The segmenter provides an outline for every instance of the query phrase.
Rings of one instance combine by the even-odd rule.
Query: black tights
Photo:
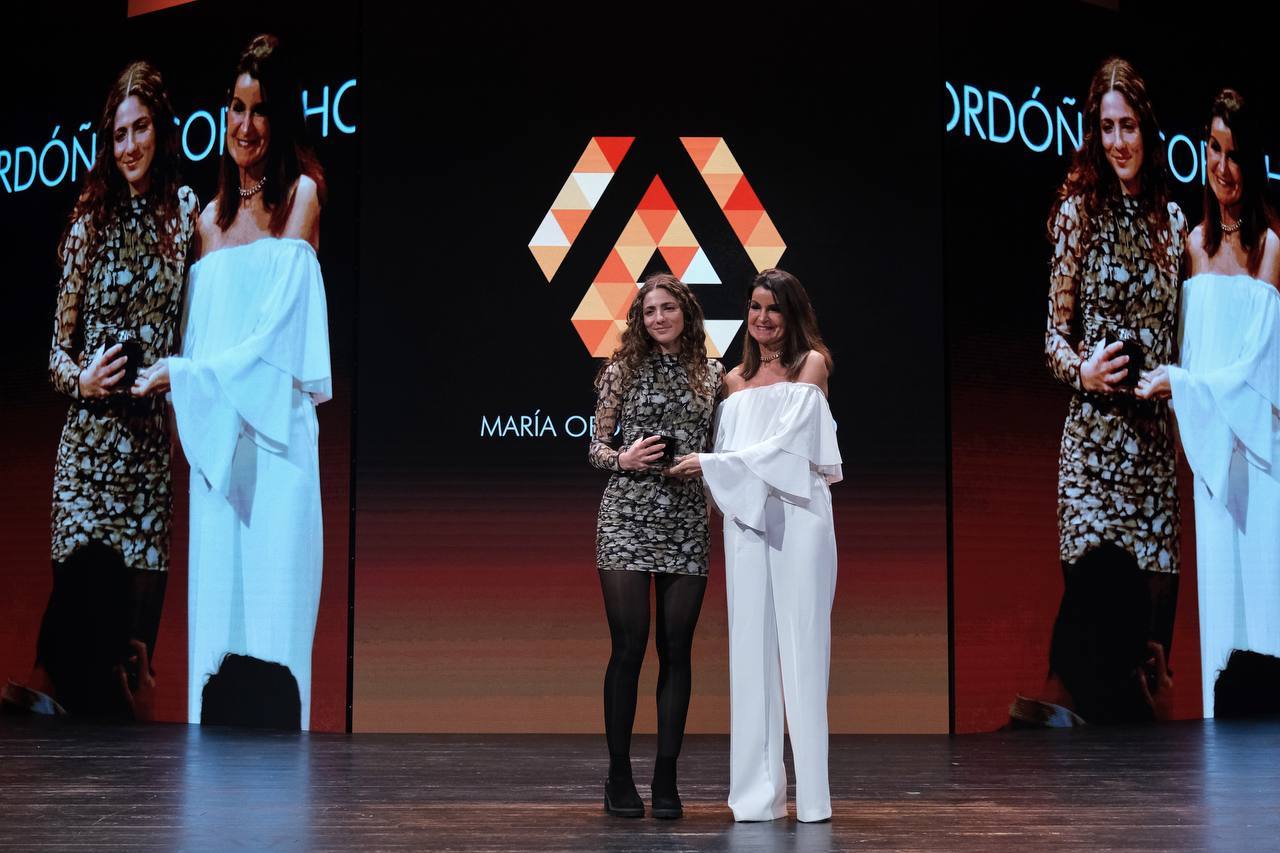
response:
[[[131,656],[130,639],[142,640],[153,660],[168,572],[138,570],[127,568],[117,550],[95,541],[78,549],[65,560],[53,564],[53,588],[41,625],[37,646],[36,665],[44,669],[56,687],[56,699],[74,714],[111,715],[123,713],[122,697],[114,667]]]
[[[604,681],[604,712],[607,742],[611,756],[614,760],[628,757],[637,701],[638,681],[648,641],[650,572],[608,570],[599,572],[612,642],[612,651]],[[691,653],[692,641],[706,586],[706,578],[702,576],[652,573],[653,583],[656,589],[656,642],[659,664],[657,701],[658,757],[674,761],[680,751],[691,693]]]

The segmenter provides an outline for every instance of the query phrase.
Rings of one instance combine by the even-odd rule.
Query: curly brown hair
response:
[[[598,391],[605,374],[614,364],[619,373],[620,387],[624,389],[645,360],[657,349],[657,345],[645,328],[643,315],[645,297],[654,290],[661,288],[671,294],[681,309],[684,325],[680,338],[680,358],[686,369],[692,389],[698,394],[715,393],[714,389],[705,391],[709,378],[703,310],[689,287],[668,272],[649,275],[640,286],[628,312],[619,347],[602,365],[596,376],[596,387]]]
[[[58,245],[59,265],[64,258],[67,239],[78,221],[86,230],[87,246],[100,246],[98,236],[130,196],[130,189],[118,167],[113,153],[115,115],[121,104],[131,96],[136,97],[150,111],[156,151],[149,172],[150,183],[147,195],[155,201],[157,221],[165,224],[164,238],[171,241],[178,230],[167,226],[177,221],[178,158],[178,142],[174,114],[160,72],[148,62],[138,60],[125,67],[112,84],[96,129],[97,134],[93,165],[86,175],[81,190]]]
[[[1104,61],[1092,77],[1085,103],[1083,122],[1083,142],[1073,155],[1071,168],[1059,189],[1046,225],[1051,241],[1055,241],[1054,224],[1063,203],[1072,198],[1078,199],[1080,223],[1082,227],[1080,247],[1087,245],[1092,235],[1093,221],[1102,210],[1118,201],[1122,194],[1120,182],[1106,156],[1101,134],[1101,107],[1104,96],[1112,91],[1119,92],[1137,116],[1143,143],[1143,157],[1139,175],[1140,187],[1137,197],[1157,248],[1156,257],[1167,257],[1169,224],[1166,150],[1160,139],[1160,130],[1144,80],[1130,63],[1118,56]]]

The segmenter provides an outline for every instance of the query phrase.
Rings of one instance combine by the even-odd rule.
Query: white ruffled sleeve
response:
[[[1187,290],[1184,295],[1182,366],[1169,368],[1172,403],[1178,422],[1180,438],[1190,466],[1216,499],[1226,501],[1232,453],[1241,446],[1247,461],[1280,480],[1280,356],[1276,335],[1280,333],[1280,298],[1269,285],[1250,281],[1259,287],[1242,290],[1219,282]]]
[[[292,428],[295,389],[320,404],[332,397],[326,302],[322,276],[314,251],[302,241],[282,241],[277,250],[250,258],[262,265],[260,281],[268,293],[260,306],[260,316],[240,342],[217,353],[204,352],[199,338],[202,318],[188,317],[188,337],[184,336],[184,354],[201,353],[197,356],[170,359],[171,397],[183,449],[193,470],[201,473],[213,489],[225,495],[230,493],[232,461],[240,434],[249,433],[258,444],[285,455],[294,432]],[[218,306],[233,311],[238,306]]]
[[[814,497],[814,470],[821,474],[828,484],[842,480],[841,459],[836,438],[836,430],[825,396],[814,386],[787,382],[785,388],[752,389],[729,410],[729,401],[723,404],[717,428],[716,452],[699,454],[704,480],[722,514],[760,532],[765,529],[765,503],[771,491],[803,506]],[[781,392],[783,400],[769,399],[774,392]]]

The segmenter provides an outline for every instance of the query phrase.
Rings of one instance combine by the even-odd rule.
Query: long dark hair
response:
[[[59,243],[58,253],[61,261],[65,253],[67,239],[76,223],[82,221],[88,246],[95,247],[102,243],[98,236],[130,197],[130,187],[119,170],[114,155],[114,125],[116,112],[124,101],[133,95],[150,111],[155,142],[155,152],[148,174],[150,179],[147,196],[154,200],[158,222],[163,224],[162,239],[172,239],[177,230],[168,227],[177,220],[178,156],[178,142],[173,110],[159,71],[147,61],[136,61],[125,67],[110,87],[98,125],[94,164],[85,176],[81,190]]]
[[[1049,239],[1054,240],[1054,224],[1063,202],[1076,196],[1080,201],[1079,219],[1083,229],[1080,247],[1087,245],[1093,220],[1103,209],[1119,200],[1122,194],[1120,182],[1106,157],[1101,134],[1101,105],[1104,96],[1112,91],[1120,92],[1138,119],[1143,145],[1143,155],[1139,175],[1140,187],[1136,197],[1147,220],[1159,257],[1165,257],[1169,238],[1167,163],[1166,150],[1160,139],[1160,131],[1145,83],[1133,66],[1122,58],[1112,57],[1104,62],[1093,75],[1085,103],[1082,144],[1074,153],[1070,170],[1059,189],[1048,220]]]
[[[315,181],[320,202],[324,203],[326,193],[322,167],[306,142],[305,125],[301,102],[301,92],[286,52],[281,50],[279,39],[272,35],[264,34],[254,37],[239,58],[228,92],[228,102],[241,75],[247,74],[258,82],[267,111],[270,133],[266,156],[265,175],[267,179],[262,191],[263,205],[271,214],[269,229],[275,236],[282,232],[288,220],[294,199],[293,186],[303,173]],[[227,145],[220,163],[217,226],[224,231],[232,225],[240,207],[239,170]]]
[[[643,363],[658,346],[645,327],[643,314],[645,297],[654,290],[661,288],[670,293],[681,309],[683,317],[683,330],[679,339],[680,347],[679,356],[689,378],[690,386],[696,393],[704,396],[708,393],[707,384],[710,376],[707,363],[706,335],[702,308],[688,286],[669,273],[656,273],[647,277],[641,285],[628,311],[625,328],[622,333],[620,346],[601,367],[596,379],[597,390],[611,364],[616,365],[621,375],[620,387],[625,387]]]
[[[764,288],[772,294],[784,320],[784,340],[779,363],[785,370],[788,379],[794,380],[799,374],[809,351],[816,351],[823,356],[829,371],[833,368],[833,359],[820,334],[815,312],[806,291],[795,276],[781,269],[771,268],[760,272],[752,282],[747,299],[747,311],[749,316],[751,295],[758,288]],[[742,369],[742,378],[750,380],[761,368],[760,346],[748,332],[744,345]]]
[[[1251,276],[1256,274],[1263,259],[1266,230],[1275,222],[1275,215],[1265,196],[1266,179],[1264,153],[1255,112],[1237,91],[1223,88],[1214,98],[1205,138],[1211,137],[1213,118],[1220,118],[1231,132],[1242,181],[1239,240],[1248,253],[1247,268]],[[1220,206],[1208,180],[1204,186],[1203,248],[1210,257],[1216,254],[1222,239]]]

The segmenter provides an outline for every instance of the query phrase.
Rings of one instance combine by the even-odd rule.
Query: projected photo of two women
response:
[[[995,21],[955,21],[964,37],[946,43],[944,191],[953,467],[955,716],[957,730],[1233,716],[1274,707],[1280,634],[1280,471],[1276,468],[1280,254],[1273,208],[1277,119],[1274,90],[1248,39],[1192,42],[1175,19],[1074,6],[1061,9],[1060,53],[1050,63]]]

